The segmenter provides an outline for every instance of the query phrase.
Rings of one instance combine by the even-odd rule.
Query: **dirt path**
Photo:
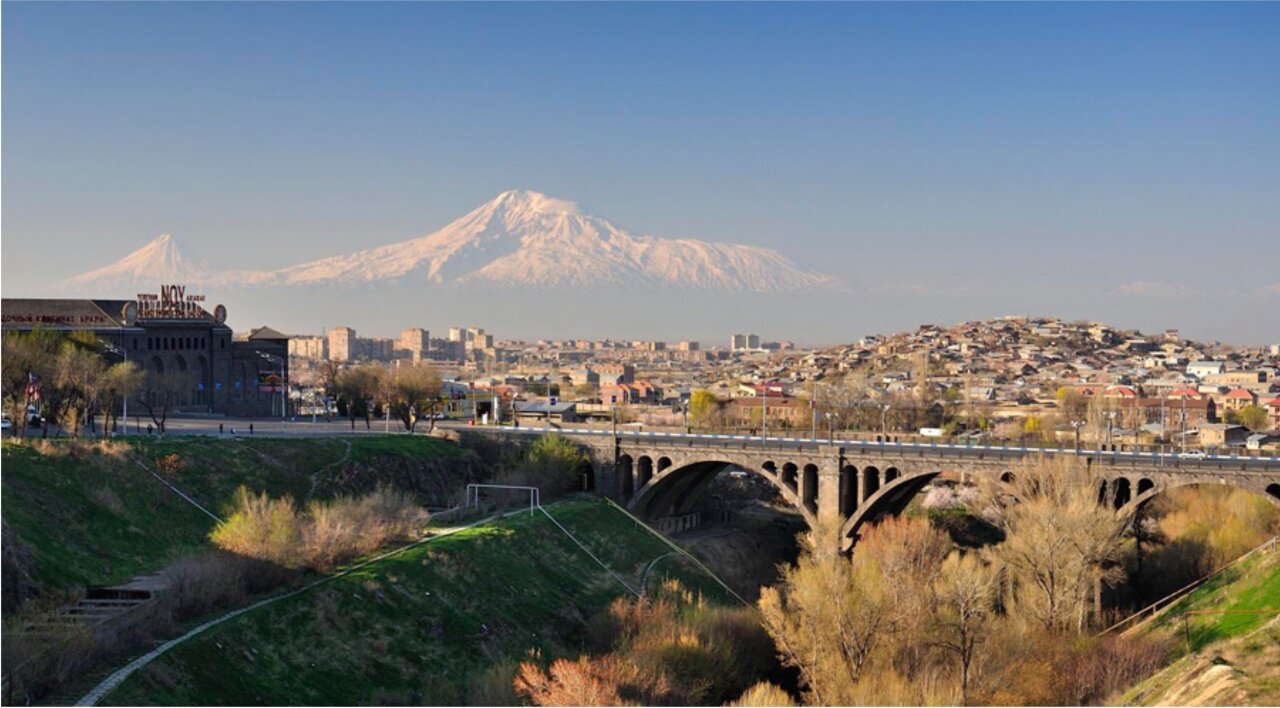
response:
[[[352,450],[350,442],[346,440],[342,440],[345,447],[344,455],[337,461],[324,466],[320,468],[310,476],[310,487],[308,493],[308,499],[314,497],[317,484],[318,484],[320,475],[329,469],[340,466],[349,460]]]

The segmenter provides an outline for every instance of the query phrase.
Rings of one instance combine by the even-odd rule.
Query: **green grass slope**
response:
[[[1170,666],[1138,685],[1113,702],[1124,705],[1280,705],[1280,550],[1250,557],[1199,588],[1156,619],[1136,631],[1169,638],[1174,644],[1177,657]]]
[[[630,594],[625,587],[544,516],[520,514],[436,540],[332,581],[305,594],[269,605],[224,623],[165,654],[106,696],[109,704],[272,705],[413,704],[460,705],[466,703],[474,682],[496,663],[521,660],[533,649],[548,657],[580,650],[589,619],[616,598]],[[636,587],[649,564],[672,549],[617,509],[599,501],[582,499],[553,504],[547,510],[629,585]],[[727,602],[714,579],[684,564],[662,564],[650,574],[679,576],[686,586]]]
[[[384,479],[420,493],[425,502],[442,503],[462,488],[471,467],[465,452],[450,443],[423,436],[355,436],[348,438],[205,438],[131,439],[106,445],[73,441],[57,441],[36,445],[4,443],[2,496],[5,543],[6,609],[12,609],[9,581],[44,591],[124,581],[136,574],[158,570],[168,562],[206,546],[214,521],[160,483],[137,463],[156,469],[156,459],[177,454],[181,468],[165,476],[172,484],[218,515],[240,484],[276,495],[290,494],[300,500],[362,490]]]

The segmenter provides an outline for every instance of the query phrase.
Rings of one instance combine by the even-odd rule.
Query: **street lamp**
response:
[[[1075,451],[1078,456],[1080,450],[1080,433],[1081,429],[1086,423],[1086,421],[1078,420],[1072,420],[1071,424],[1075,432]]]
[[[825,415],[828,424],[829,432],[829,444],[833,444],[834,440],[834,428],[833,417],[832,413],[828,411]]]
[[[881,405],[882,415],[882,435],[887,443],[887,413],[891,406],[888,402]]]
[[[128,352],[123,346],[119,346],[108,344],[106,350],[121,356],[124,363],[128,364]],[[127,409],[128,396],[127,394],[122,397],[122,416],[125,421],[125,431],[127,435],[128,414]]]
[[[1116,415],[1116,411],[1106,411],[1105,415],[1107,419],[1107,443],[1108,447],[1112,447],[1112,431]]]

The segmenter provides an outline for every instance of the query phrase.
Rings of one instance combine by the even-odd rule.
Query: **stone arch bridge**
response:
[[[1239,455],[1198,458],[1138,450],[1104,451],[1006,446],[778,438],[670,433],[613,433],[607,430],[550,430],[523,428],[498,430],[503,434],[539,435],[554,431],[582,444],[591,455],[595,491],[626,505],[632,512],[663,530],[678,530],[698,525],[697,504],[714,476],[727,469],[741,469],[766,479],[812,525],[820,519],[840,520],[842,551],[852,547],[864,525],[901,512],[924,487],[943,474],[963,479],[998,479],[1006,481],[1023,459],[1038,456],[1082,456],[1099,477],[1099,501],[1129,515],[1158,494],[1176,487],[1197,484],[1224,484],[1251,490],[1280,505],[1280,457]]]

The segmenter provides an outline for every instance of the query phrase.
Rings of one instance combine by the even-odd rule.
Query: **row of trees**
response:
[[[86,424],[97,430],[97,414],[103,416],[102,435],[106,436],[113,426],[125,399],[135,400],[162,430],[169,408],[191,384],[178,373],[164,374],[147,373],[131,362],[109,363],[108,344],[90,334],[77,332],[68,335],[38,330],[33,332],[8,334],[3,339],[3,364],[1,374],[5,411],[20,435],[25,435],[29,420],[28,407],[38,400],[46,422],[44,435],[50,422],[78,437]]]
[[[435,413],[443,410],[448,401],[442,394],[442,382],[427,363],[419,363],[390,370],[378,364],[362,364],[347,368],[340,368],[332,362],[326,362],[319,371],[320,381],[325,390],[336,397],[339,414],[349,417],[354,430],[356,418],[364,418],[367,430],[373,417],[390,405],[390,415],[400,422],[407,431],[413,432],[419,420],[426,418],[433,430]]]
[[[939,393],[930,388],[920,388],[884,396],[874,396],[868,382],[852,377],[845,377],[828,382],[816,382],[799,395],[800,403],[811,407],[815,420],[812,425],[824,429],[829,427],[837,431],[860,430],[878,431],[883,427],[891,431],[916,430],[922,427],[953,427],[962,425],[972,429],[987,428],[991,407],[987,402],[970,400],[960,386],[953,386]],[[691,425],[706,429],[726,428],[733,425],[722,404],[710,391],[699,389],[690,394],[689,417]],[[755,413],[751,423],[758,428],[760,413]]]

